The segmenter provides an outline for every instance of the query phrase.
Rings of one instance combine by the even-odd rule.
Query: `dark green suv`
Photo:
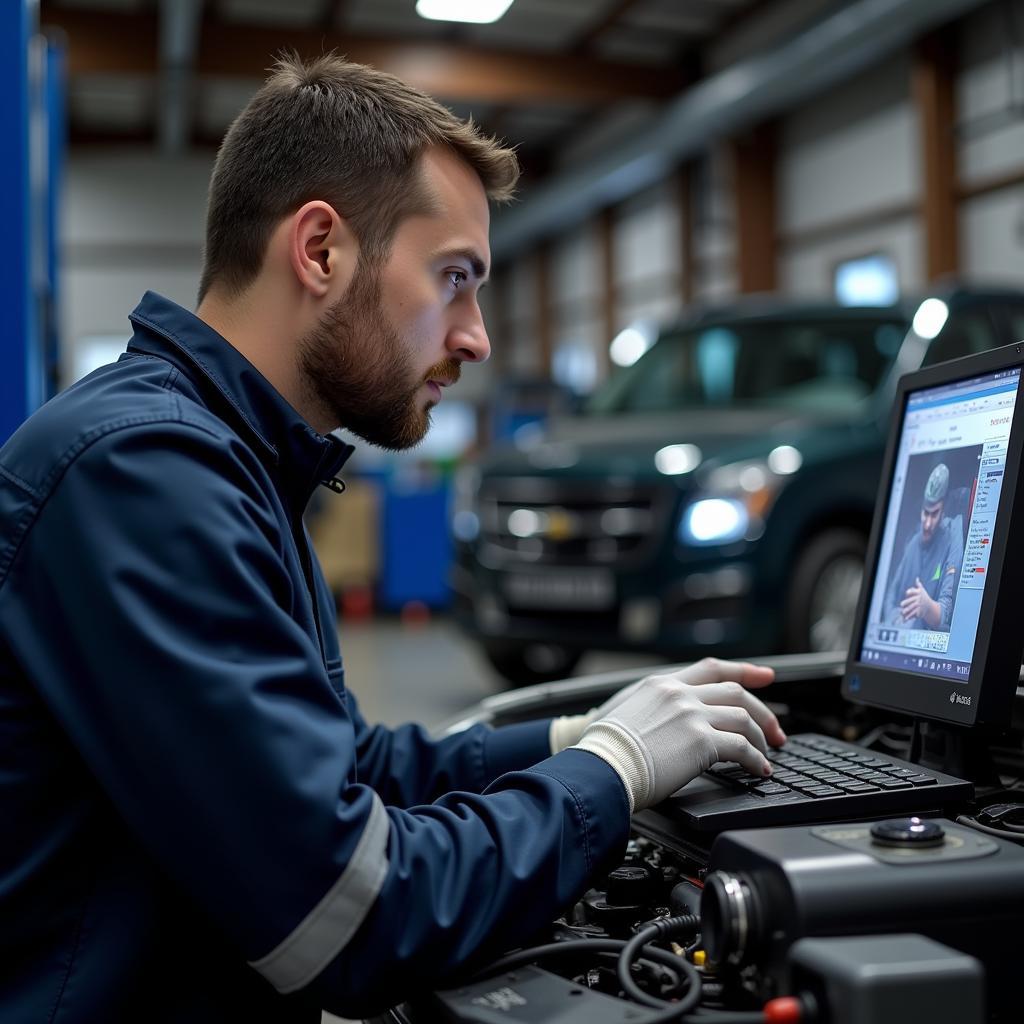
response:
[[[642,358],[607,381],[579,415],[560,419],[461,473],[457,481],[453,522],[458,556],[454,576],[457,616],[501,673],[516,684],[563,677],[587,649],[634,649],[684,661],[701,656],[843,649],[847,643],[880,470],[884,438],[897,377],[917,367],[1019,340],[1024,334],[1024,293],[949,286],[913,303],[871,308],[755,300],[704,313],[666,328]]]

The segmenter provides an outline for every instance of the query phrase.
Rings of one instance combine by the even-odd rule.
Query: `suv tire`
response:
[[[582,657],[583,652],[557,644],[519,642],[504,640],[483,641],[483,652],[490,663],[505,679],[515,686],[522,686],[562,679],[570,675]]]
[[[805,545],[797,558],[792,578],[787,608],[787,651],[794,652],[846,650],[849,644],[863,572],[866,549],[866,537],[856,529],[835,527],[816,535]]]

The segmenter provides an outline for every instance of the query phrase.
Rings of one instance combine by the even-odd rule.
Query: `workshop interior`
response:
[[[202,267],[207,187],[222,138],[280,53],[338,53],[396,75],[515,149],[522,172],[515,201],[491,208],[489,281],[479,297],[492,354],[446,389],[420,445],[390,452],[340,432],[356,449],[333,488],[316,487],[304,519],[335,608],[346,683],[370,722],[422,722],[437,736],[587,712],[636,680],[708,658],[749,660],[776,670],[762,696],[787,732],[769,778],[720,760],[659,804],[633,813],[624,860],[606,867],[529,941],[410,995],[371,1024],[661,1024],[878,1024],[1019,1022],[1024,921],[1024,395],[1024,0],[5,0],[0,5],[0,122],[9,140],[0,169],[0,283],[5,319],[0,396],[0,445],[36,410],[124,352],[132,332],[127,316],[148,288],[193,310]]]

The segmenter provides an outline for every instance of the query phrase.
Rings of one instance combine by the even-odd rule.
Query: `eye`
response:
[[[445,271],[445,275],[449,282],[456,291],[463,283],[468,280],[468,276],[464,271],[455,269]]]

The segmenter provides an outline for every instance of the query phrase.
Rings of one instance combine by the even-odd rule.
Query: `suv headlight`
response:
[[[465,543],[473,543],[480,533],[480,523],[478,498],[481,478],[479,469],[474,466],[463,466],[457,470],[454,476],[451,512],[451,524],[452,532],[456,540]]]
[[[742,502],[736,499],[715,497],[698,499],[685,509],[680,525],[679,534],[684,542],[695,545],[725,544],[743,538],[747,533],[750,522],[750,515]]]
[[[787,481],[802,465],[802,455],[795,447],[784,445],[776,447],[764,460],[750,460],[721,466],[710,472],[699,495],[684,508],[678,525],[677,536],[682,543],[693,546],[708,546],[729,544],[742,539],[755,540],[762,534],[766,515]]]

